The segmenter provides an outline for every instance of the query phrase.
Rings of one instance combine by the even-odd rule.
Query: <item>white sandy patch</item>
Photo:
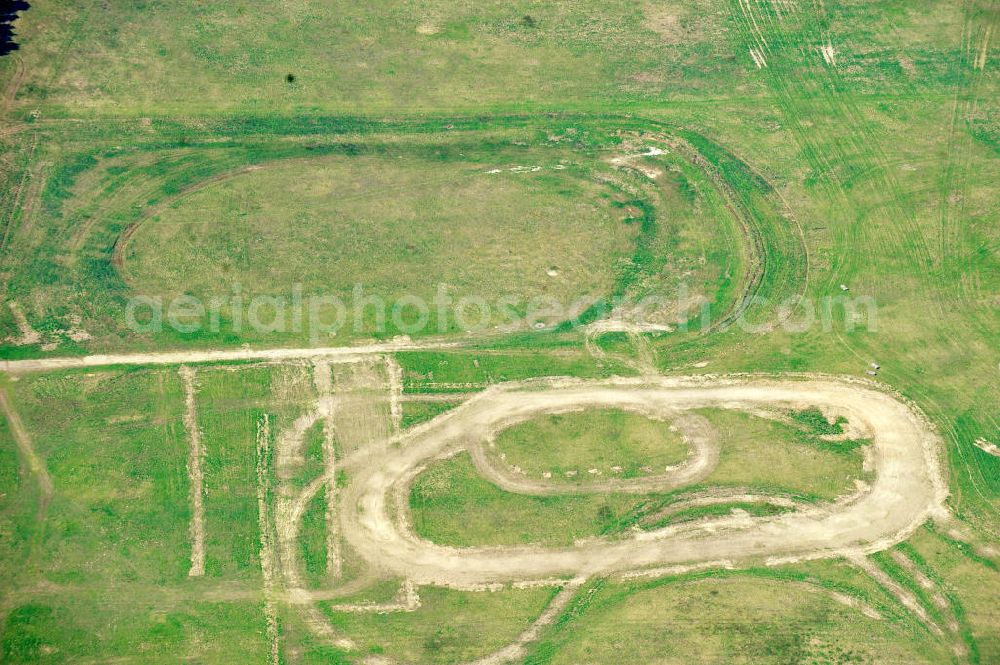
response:
[[[992,25],[988,25],[985,30],[984,36],[978,53],[974,62],[974,68],[980,70],[984,70],[987,63],[990,39],[992,34],[993,27]]]
[[[1000,447],[984,438],[977,438],[974,443],[978,448],[991,455],[1000,457]]]
[[[836,66],[836,62],[835,51],[832,44],[828,43],[820,47],[821,52],[824,60],[828,65],[832,66]]]

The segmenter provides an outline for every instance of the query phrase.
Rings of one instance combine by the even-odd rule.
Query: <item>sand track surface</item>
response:
[[[856,556],[886,548],[901,540],[932,515],[942,513],[946,491],[940,468],[940,439],[928,423],[912,406],[870,384],[835,378],[781,379],[742,377],[645,379],[637,380],[584,381],[556,380],[507,384],[488,389],[449,413],[405,433],[380,459],[352,465],[340,512],[342,532],[351,546],[371,564],[420,584],[467,586],[563,576],[605,574],[672,565],[695,565],[712,561],[767,562],[834,556]],[[682,412],[700,408],[754,410],[762,408],[799,408],[815,406],[847,416],[873,433],[872,454],[876,478],[869,489],[851,501],[775,516],[730,520],[723,518],[686,527],[672,527],[616,539],[592,538],[564,548],[520,547],[444,547],[419,538],[408,525],[408,493],[414,477],[431,462],[473,448],[504,424],[559,410],[598,407],[616,407],[651,412]],[[652,478],[651,491],[663,479]]]

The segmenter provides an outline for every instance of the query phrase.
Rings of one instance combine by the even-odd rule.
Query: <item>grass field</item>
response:
[[[1000,593],[1000,461],[988,444],[1000,445],[1000,217],[996,184],[1000,151],[1000,5],[994,0],[794,3],[764,0],[509,2],[144,2],[35,0],[14,24],[19,49],[0,58],[0,575],[0,662],[461,663],[516,645],[513,662],[993,663],[1000,660],[996,599]],[[918,408],[942,439],[948,513],[855,559],[761,561],[633,579],[593,576],[583,586],[471,589],[406,584],[353,549],[338,519],[353,478],[438,417],[442,424],[504,382],[743,374],[833,374],[873,381]],[[590,468],[631,478],[681,462],[689,450],[669,424],[607,409],[545,416],[499,431],[492,460],[584,490],[545,497],[505,491],[482,476],[464,448],[429,464],[394,507],[419,536],[446,546],[569,545],[580,539],[621,540],[699,521],[777,517],[822,505],[874,481],[865,462],[872,445],[804,403],[773,415],[721,407],[698,410],[720,434],[719,464],[692,486],[663,493],[586,493]],[[409,345],[335,357],[157,358],[145,354],[286,349],[401,341]],[[140,360],[17,372],[5,362],[91,355],[140,354]],[[457,320],[455,303],[467,296],[487,302],[489,313]],[[434,299],[441,284],[450,290],[445,321]],[[356,284],[369,299],[355,312]]]
[[[671,430],[669,423],[648,418],[641,415],[618,410],[595,411],[545,416],[501,431],[496,437],[494,452],[506,463],[536,477],[546,472],[556,479],[586,482],[590,469],[594,468],[603,474],[619,474],[626,478],[663,471],[665,467],[677,465],[685,460],[689,451],[680,434]]]
[[[774,581],[751,576],[680,580],[648,589],[606,586],[587,599],[586,612],[579,618],[570,615],[555,633],[555,641],[542,644],[527,662],[542,663],[605,662],[617,657],[652,663],[658,658],[673,662],[787,663],[860,662],[884,661],[933,663],[949,658],[915,628],[866,618],[823,593],[822,587],[788,581],[776,591]]]
[[[859,448],[837,448],[793,427],[738,412],[714,409],[701,411],[719,430],[722,438],[718,465],[699,483],[670,494],[637,496],[604,494],[532,497],[505,492],[480,476],[467,454],[433,464],[416,478],[409,500],[417,533],[434,542],[447,545],[568,544],[580,538],[621,533],[634,526],[649,528],[717,515],[727,515],[734,509],[762,514],[780,513],[734,499],[673,513],[668,507],[692,492],[709,488],[736,488],[793,497],[806,502],[829,501],[855,491],[855,480],[866,480]],[[509,456],[501,462],[519,466],[518,453],[525,456],[533,445],[540,451],[529,459],[538,467],[521,467],[527,476],[538,477],[546,470],[552,473],[552,481],[586,488],[590,468],[604,468],[594,454],[624,456],[613,460],[623,464],[622,477],[626,477],[627,462],[637,460],[648,466],[674,458],[662,457],[685,449],[669,429],[659,439],[667,444],[649,451],[649,437],[666,424],[618,411],[598,411],[544,417],[499,433],[496,448]],[[615,427],[625,431],[611,438],[616,446],[598,447]],[[564,468],[579,474],[566,479]],[[606,475],[614,475],[609,462]],[[639,466],[636,476],[646,475]]]

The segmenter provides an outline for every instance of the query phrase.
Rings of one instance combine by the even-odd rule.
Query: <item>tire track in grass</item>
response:
[[[876,189],[891,194],[883,199],[889,202],[873,210],[863,210],[855,206],[842,185],[838,185],[837,199],[844,203],[844,209],[851,212],[856,220],[846,226],[851,230],[839,243],[857,248],[855,252],[840,254],[840,262],[831,267],[830,289],[838,278],[838,273],[853,274],[862,266],[879,264],[881,257],[903,248],[922,265],[942,265],[948,254],[948,243],[942,239],[935,257],[929,241],[911,213],[898,203],[905,198],[899,183],[892,174],[880,139],[873,132],[852,96],[845,91],[843,81],[834,68],[827,68],[828,85],[818,88],[820,99],[824,100],[831,114],[840,113],[850,119],[852,127],[849,137],[856,154],[862,157],[867,151],[872,154],[864,171],[877,175]],[[925,309],[937,324],[935,328],[954,352],[961,353],[966,346],[954,333],[950,324],[945,298],[929,297],[923,299]],[[766,74],[786,114],[793,119],[792,126],[798,128],[796,108],[804,106],[801,95],[791,95],[784,78],[772,66]],[[838,333],[838,340],[861,360],[871,355],[867,346],[849,342]],[[795,131],[800,143],[812,144],[814,139]],[[966,460],[966,451],[959,445],[959,452],[965,465],[976,464],[975,460]],[[837,152],[842,162],[848,163],[849,154],[841,147]],[[954,99],[964,99],[966,104],[975,104],[975,93],[971,103],[960,90]],[[875,279],[879,271],[865,270],[868,279]],[[953,428],[948,425],[952,441],[956,438]],[[976,491],[986,500],[986,496],[977,486]],[[780,65],[781,61],[776,54],[773,62]],[[825,15],[818,18],[821,25],[825,22]],[[772,37],[771,43],[780,42]],[[817,11],[826,12],[821,6]]]
[[[857,556],[849,559],[851,563],[874,579],[884,590],[890,594],[905,608],[912,614],[936,637],[940,638],[944,637],[944,631],[935,622],[914,594],[900,584],[869,557]]]
[[[521,661],[528,655],[527,646],[537,641],[546,627],[553,623],[576,595],[580,588],[587,580],[583,577],[578,577],[565,582],[560,590],[552,599],[549,604],[538,618],[510,644],[488,655],[467,664],[468,665],[500,665],[517,661]]]
[[[14,439],[29,472],[36,480],[40,494],[39,514],[43,514],[54,492],[53,482],[44,462],[38,455],[34,448],[32,440],[19,415],[10,400],[6,389],[0,389],[0,407],[9,425]]]
[[[966,658],[969,654],[970,650],[963,640],[961,627],[957,613],[951,602],[938,583],[931,579],[917,564],[913,559],[899,549],[890,551],[889,555],[900,568],[912,577],[918,585],[925,593],[930,601],[945,620],[945,629],[950,636],[955,641],[952,647],[953,654],[959,658]]]
[[[0,236],[0,256],[7,247],[11,233],[19,217],[18,213],[20,209],[22,196],[28,185],[28,181],[32,176],[31,169],[32,163],[38,144],[38,133],[33,133],[32,138],[21,179],[14,191],[9,215],[4,225],[2,236]],[[20,218],[24,217],[23,213]]]

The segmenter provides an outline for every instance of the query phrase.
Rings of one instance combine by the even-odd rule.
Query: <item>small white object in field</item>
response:
[[[839,288],[843,291],[849,291],[849,287],[848,286],[844,284],[840,284]]]
[[[665,154],[666,151],[656,147],[650,147],[647,152],[643,153],[643,156],[656,156],[660,155]]]

